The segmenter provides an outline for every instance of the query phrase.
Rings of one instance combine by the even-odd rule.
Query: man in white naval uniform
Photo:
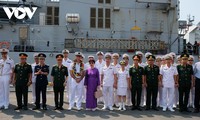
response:
[[[104,53],[100,51],[99,50],[96,54],[98,58],[98,59],[95,63],[95,67],[98,69],[99,73],[104,65],[105,67],[105,62],[103,58],[104,58]],[[98,102],[103,102],[103,97],[99,97],[101,98],[98,98]],[[100,74],[100,78],[101,80],[101,76]],[[102,89],[102,88],[103,87],[99,88]]]
[[[110,65],[113,65],[117,71],[119,71],[121,67],[119,63],[118,62],[119,58],[119,54],[117,53],[113,53],[115,54],[112,54],[113,63]],[[118,107],[118,100],[117,89],[114,88],[114,95],[113,100],[114,106]]]
[[[104,53],[100,51],[95,54],[98,56],[98,60],[95,62],[95,66],[100,72],[101,70],[101,68],[105,65],[105,61],[103,60],[104,54]]]
[[[34,74],[35,66],[39,64],[39,60],[38,53],[34,53],[33,58],[34,56],[34,61],[35,61],[32,65],[31,63],[32,69],[33,73],[32,71],[33,75],[32,73],[32,103],[35,103],[36,101],[36,92],[35,88],[36,84],[35,85],[36,81],[36,76]]]
[[[126,53],[122,55],[122,59],[125,61],[125,70],[129,72],[129,70],[131,66],[129,63],[129,58],[130,58],[128,54],[126,54]],[[131,95],[131,90],[129,89],[127,90],[126,101],[126,105],[128,106],[132,106]],[[129,77],[128,79],[130,79]]]
[[[10,58],[9,58],[8,54],[9,50],[4,48],[0,49],[0,50],[2,57],[2,59],[0,61],[0,107],[6,109],[8,109],[9,105],[9,91],[10,93],[9,88],[10,88],[9,84],[10,84],[12,79],[13,79],[14,63],[14,61]]]
[[[177,69],[174,65],[173,67],[171,60],[172,62],[173,58],[170,54],[166,54],[168,55],[165,55],[166,62],[167,63],[160,68],[161,81],[160,85],[163,86],[163,109],[164,113],[167,109],[167,108],[172,112],[174,112],[173,105],[174,101],[174,97],[175,85],[177,84],[175,84],[178,73]]]
[[[72,65],[72,59],[71,61],[68,57],[69,51],[70,50],[64,49],[62,52],[64,59],[63,57],[62,63],[64,66],[68,68],[68,73],[71,73],[69,71],[69,70],[71,63]],[[70,74],[69,74],[68,75],[68,79],[66,87],[66,91],[67,95],[66,93],[67,101],[71,98],[69,98],[71,91],[70,93],[71,82],[71,78]]]
[[[71,92],[69,99],[69,106],[68,110],[71,110],[74,106],[75,101],[76,103],[77,110],[81,110],[81,106],[83,94],[84,83],[83,79],[85,74],[84,64],[82,60],[81,61],[82,57],[82,53],[80,52],[76,52],[75,55],[76,57],[72,64],[71,64],[69,68],[71,77],[71,83],[70,90],[71,88],[70,92]],[[76,96],[76,100],[75,98]]]
[[[101,84],[103,87],[103,93],[104,103],[104,107],[102,109],[104,110],[108,108],[112,111],[113,110],[112,105],[113,107],[113,90],[114,86],[113,88],[115,82],[117,79],[117,72],[114,66],[112,65],[111,64],[111,59],[112,55],[110,53],[106,53],[105,56],[106,63],[104,67],[102,68],[100,73],[101,77]]]

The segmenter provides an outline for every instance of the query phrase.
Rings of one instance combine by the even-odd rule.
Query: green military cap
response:
[[[46,55],[43,53],[39,53],[38,56],[40,58],[46,58]]]
[[[64,56],[61,54],[57,54],[56,57],[56,59],[63,59]]]
[[[21,58],[27,58],[29,56],[25,53],[20,53],[19,56]]]
[[[135,60],[140,60],[140,56],[138,55],[133,55],[132,59]]]
[[[180,56],[181,59],[186,58],[188,59],[189,58],[189,54],[185,53]]]
[[[148,57],[147,55],[147,60],[155,60],[155,56],[153,55],[149,55]]]

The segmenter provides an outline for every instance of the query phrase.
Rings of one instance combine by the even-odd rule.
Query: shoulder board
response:
[[[9,60],[13,61],[13,59],[9,58]]]
[[[20,65],[20,63],[16,63],[16,65]]]
[[[130,68],[133,68],[135,66],[130,66]]]
[[[54,65],[52,66],[54,67],[58,65],[56,64]]]

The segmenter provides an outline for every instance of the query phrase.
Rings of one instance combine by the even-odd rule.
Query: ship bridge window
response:
[[[49,25],[59,25],[59,8],[57,7],[53,7],[49,6],[48,8],[47,6],[47,12],[46,21],[47,19],[46,24]]]
[[[96,28],[96,8],[91,8],[90,13],[90,27],[92,28]]]
[[[98,11],[98,28],[103,28],[103,8],[99,8]]]
[[[98,0],[98,3],[104,4],[103,3],[107,4],[111,4],[111,0]]]
[[[105,9],[105,28],[110,28],[110,20],[111,16],[110,13],[111,15],[111,10],[109,9]]]
[[[103,9],[105,8],[91,8],[90,11],[90,27],[92,28],[96,28],[96,27],[101,29],[104,28],[108,29],[111,28],[111,9],[107,8]]]
[[[111,2],[111,0],[105,0],[106,4],[110,4]]]
[[[103,0],[98,0],[98,3],[103,3]]]

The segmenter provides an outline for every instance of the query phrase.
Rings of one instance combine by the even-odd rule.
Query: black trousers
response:
[[[196,78],[195,85],[195,97],[194,104],[196,109],[200,109],[200,103],[199,105],[200,101],[200,79],[198,78]]]
[[[22,96],[23,98],[23,104],[26,108],[27,107],[28,99],[28,86],[22,86],[16,85],[15,88],[16,93],[17,103],[18,107],[22,107]]]
[[[40,95],[42,92],[42,106],[45,107],[46,107],[46,91],[47,87],[45,84],[44,86],[36,85],[36,107],[39,108],[40,108]]]
[[[184,86],[186,85],[182,86],[180,85],[178,89],[179,91],[179,108],[182,110],[186,110],[187,108],[189,97],[189,96],[191,85]]]
[[[138,108],[140,106],[141,98],[142,86],[132,86],[131,93],[132,96],[131,96],[133,107],[137,106]],[[137,99],[137,103],[136,105],[136,101]]]
[[[55,107],[62,107],[63,106],[64,92],[64,87],[62,86],[63,87],[56,86],[52,87],[54,88],[54,95]],[[60,100],[59,102],[59,98],[60,96]]]
[[[147,89],[146,87],[147,96],[146,103],[146,107],[149,108],[151,107],[151,102],[152,104],[152,108],[156,108],[157,104],[157,99],[158,91],[158,87],[156,86],[150,86],[148,85]]]

